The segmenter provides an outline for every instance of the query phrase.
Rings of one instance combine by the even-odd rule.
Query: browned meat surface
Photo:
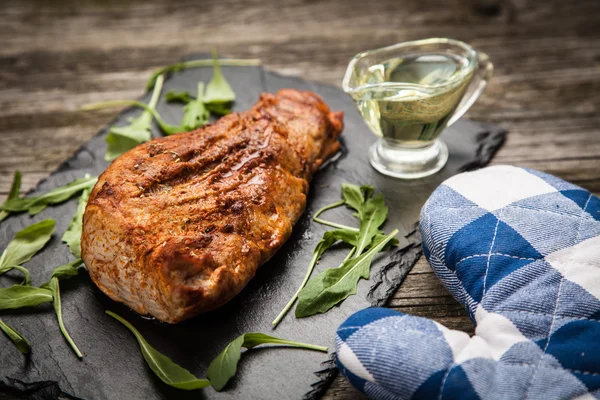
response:
[[[289,237],[293,226],[305,208],[309,181],[320,165],[339,148],[338,137],[342,129],[342,113],[334,112],[314,93],[286,89],[275,94],[263,94],[258,102],[247,112],[230,114],[211,126],[191,132],[153,140],[137,147],[115,160],[101,176],[93,190],[84,215],[82,243],[82,257],[92,279],[101,290],[113,299],[124,303],[141,314],[151,315],[165,322],[175,323],[221,306],[240,292],[254,275],[258,267],[269,259]]]

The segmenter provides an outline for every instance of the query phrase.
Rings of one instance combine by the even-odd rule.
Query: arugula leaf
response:
[[[342,263],[339,267],[327,269],[308,282],[298,295],[298,304],[295,311],[296,318],[300,318],[326,312],[335,305],[339,303],[351,295],[355,294],[358,283],[361,278],[368,279],[370,269],[370,265],[374,256],[399,232],[396,230],[386,236],[364,253],[349,259]]]
[[[64,186],[56,188],[45,194],[33,197],[17,198],[12,199],[0,205],[0,209],[13,212],[19,212],[28,211],[32,215],[37,214],[51,204],[57,204],[65,201],[82,190],[88,188],[93,187],[96,182],[97,178],[94,177],[77,179]]]
[[[14,176],[13,181],[8,195],[3,205],[7,202],[19,198],[19,194],[21,185],[21,174],[19,170],[16,170]],[[0,210],[0,221],[4,220],[5,218],[9,216],[9,211],[4,210]]]
[[[236,96],[230,85],[222,74],[219,65],[219,61],[215,50],[212,51],[213,61],[213,75],[206,88],[205,99],[203,100],[207,103],[227,103],[235,100]]]
[[[166,93],[166,98],[167,102],[180,102],[185,104],[189,103],[195,99],[188,91],[178,92],[170,91]],[[223,116],[231,113],[231,108],[228,104],[222,103],[204,103],[205,108],[210,112],[214,114]]]
[[[60,330],[63,335],[77,356],[80,360],[83,356],[81,352],[76,345],[68,332],[65,327],[62,315],[61,297],[60,296],[59,280],[57,276],[53,276],[50,281],[42,285],[41,288],[49,290],[52,294],[53,298],[53,305],[57,318]],[[81,260],[75,260],[79,263],[81,263]],[[66,265],[73,264],[71,263]]]
[[[351,184],[346,183],[342,183],[342,196],[345,204],[353,208],[357,211],[359,211],[365,202],[365,198],[363,192],[359,186]]]
[[[165,98],[167,102],[181,102],[185,104],[186,104],[194,100],[194,99],[189,92],[185,91],[180,92],[176,92],[171,90],[165,94]]]
[[[236,374],[238,364],[241,357],[241,347],[250,349],[263,344],[277,344],[325,352],[329,349],[325,347],[302,343],[279,338],[260,333],[247,333],[240,336],[228,344],[222,352],[212,361],[207,370],[207,377],[213,387],[216,391],[221,391],[232,377]]]
[[[193,60],[181,62],[166,66],[158,69],[153,72],[147,83],[147,91],[153,88],[157,80],[160,75],[166,75],[173,72],[177,72],[187,68],[210,67],[215,62],[211,59],[200,59],[196,60]],[[261,65],[261,61],[258,59],[219,59],[218,62],[221,66],[257,66]]]
[[[55,268],[50,278],[67,279],[76,276],[79,272],[78,268],[82,263],[81,257],[77,259],[72,261],[59,267]]]
[[[52,292],[44,288],[39,288],[31,286],[14,285],[7,288],[0,288],[0,310],[11,309],[16,309],[25,307],[36,306],[36,305],[53,301],[53,297]]]
[[[208,122],[209,116],[209,112],[206,108],[203,102],[204,92],[204,84],[199,81],[197,89],[197,95],[196,99],[193,99],[184,106],[184,114],[181,125],[187,132],[203,126]]]
[[[232,112],[231,106],[227,104],[223,103],[205,103],[205,106],[211,113],[222,116],[229,114]]]
[[[105,155],[105,161],[110,162],[138,145],[151,139],[151,129],[153,114],[148,110],[144,110],[140,116],[131,120],[129,125],[121,127],[112,126],[105,140],[108,145]],[[148,105],[148,108],[155,109],[162,89],[164,78],[162,74],[157,81],[153,91],[151,99]]]
[[[19,266],[29,260],[40,250],[41,250],[50,239],[55,227],[55,220],[47,219],[31,225],[18,232],[13,239],[9,243],[0,257],[0,269],[7,267]]]
[[[93,188],[89,187],[84,189],[79,199],[76,211],[67,229],[62,236],[61,240],[67,244],[72,254],[76,257],[81,257],[81,246],[82,224],[83,215],[92,189]]]
[[[83,110],[91,110],[114,107],[117,106],[133,106],[141,108],[151,113],[154,118],[159,126],[162,132],[168,135],[184,132],[186,131],[183,127],[176,125],[172,125],[164,121],[156,110],[141,102],[133,100],[114,100],[99,103],[89,104],[82,107]]]
[[[367,199],[358,211],[360,223],[356,255],[355,257],[359,256],[363,251],[371,242],[376,235],[380,232],[379,228],[387,218],[388,209],[384,202],[383,196],[380,194],[374,197]]]
[[[337,230],[328,231],[324,233],[322,238],[317,245],[314,251],[306,273],[304,279],[295,293],[290,300],[272,323],[273,327],[277,326],[289,311],[295,302],[300,292],[305,286],[309,279],[313,271],[316,264],[324,252],[329,249],[332,245],[341,240],[356,247],[357,239],[357,232],[352,231],[345,229],[339,229]]]
[[[9,325],[0,319],[0,328],[10,340],[14,343],[18,350],[25,354],[30,352],[31,346],[28,340],[21,334]]]
[[[106,313],[117,320],[128,328],[134,335],[140,347],[142,354],[148,365],[156,375],[159,378],[168,385],[176,388],[188,390],[200,389],[209,386],[210,382],[205,379],[197,379],[191,372],[175,363],[169,358],[150,346],[146,340],[142,336],[131,324],[113,312],[107,310]]]

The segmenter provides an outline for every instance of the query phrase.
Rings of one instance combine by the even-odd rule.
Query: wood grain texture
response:
[[[357,52],[412,39],[428,37],[452,37],[469,42],[489,55],[495,66],[495,75],[485,94],[466,116],[502,125],[510,131],[507,142],[492,163],[531,167],[557,175],[600,194],[600,62],[600,1],[582,0],[577,2],[521,0],[450,0],[320,1],[300,0],[273,2],[238,0],[179,1],[159,0],[61,0],[4,0],[0,5],[0,198],[7,193],[15,168],[23,171],[23,191],[30,188],[91,137],[116,114],[111,110],[81,112],[80,105],[101,100],[138,97],[143,93],[145,80],[152,69],[179,59],[185,54],[203,52],[216,45],[222,55],[243,58],[261,58],[266,66],[281,73],[339,85],[349,59]],[[388,306],[417,315],[430,317],[448,326],[470,332],[474,329],[462,308],[440,284],[425,261],[421,259]],[[337,377],[325,397],[329,399],[353,399],[359,396],[342,378]]]

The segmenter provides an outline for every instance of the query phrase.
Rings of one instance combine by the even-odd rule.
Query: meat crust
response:
[[[258,267],[272,256],[290,236],[293,226],[304,210],[310,179],[324,161],[339,149],[338,137],[342,129],[342,112],[333,112],[315,93],[284,89],[275,94],[262,94],[258,102],[248,111],[225,116],[213,125],[192,132],[156,139],[138,146],[115,160],[99,178],[91,194],[83,219],[82,258],[95,284],[112,299],[122,302],[141,314],[153,316],[162,321],[176,323],[221,306],[240,292],[255,274]]]

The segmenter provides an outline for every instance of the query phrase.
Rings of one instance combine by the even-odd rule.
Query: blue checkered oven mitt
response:
[[[466,308],[476,326],[475,336],[448,329],[434,321],[381,308],[365,309],[348,318],[337,330],[338,367],[352,384],[372,399],[600,399],[600,200],[585,190],[555,177],[537,171],[506,166],[496,166],[452,177],[436,189],[422,210],[421,225],[424,252],[436,274],[446,287]]]

